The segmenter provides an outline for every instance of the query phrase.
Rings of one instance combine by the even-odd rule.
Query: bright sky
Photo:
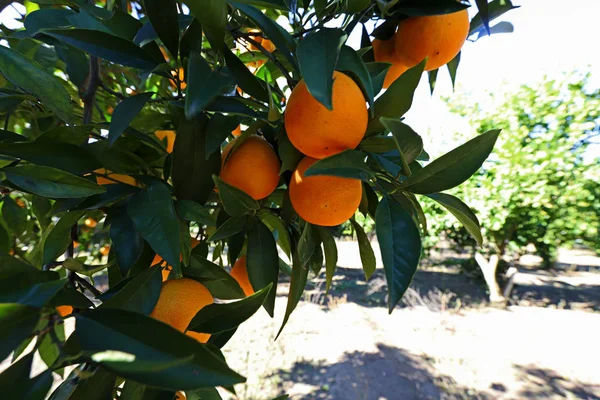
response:
[[[486,91],[492,92],[526,83],[533,83],[542,79],[545,74],[552,78],[559,77],[561,73],[577,69],[592,71],[592,85],[600,87],[600,53],[597,42],[600,37],[597,20],[600,13],[600,0],[512,0],[520,8],[509,12],[494,22],[509,21],[514,25],[515,32],[506,34],[500,34],[482,38],[476,42],[467,42],[463,50],[457,78],[457,92],[467,92],[473,100],[483,97]],[[424,137],[426,148],[433,154],[439,154],[438,148],[442,145],[447,146],[443,138],[456,131],[469,128],[465,122],[449,114],[441,98],[453,96],[450,79],[446,69],[439,72],[435,93],[431,97],[425,74],[417,91],[412,108],[407,115],[407,122]],[[13,27],[16,11],[9,6],[0,16],[0,23]],[[355,31],[350,40],[353,44],[358,38]],[[470,8],[471,15],[476,12],[476,6]]]

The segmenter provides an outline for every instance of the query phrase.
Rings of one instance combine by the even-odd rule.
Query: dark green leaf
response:
[[[101,307],[110,308],[117,308],[140,313],[146,315],[151,313],[155,306],[160,294],[162,283],[161,266],[154,266],[143,271],[127,283],[122,289],[109,299],[103,303]]]
[[[338,257],[337,245],[336,244],[331,230],[328,227],[314,226],[317,231],[320,239],[323,244],[323,247],[325,256],[326,278],[326,292],[328,292],[331,287],[332,280],[336,269]]]
[[[414,223],[410,214],[394,201],[384,197],[379,204],[376,215],[376,231],[381,253],[388,286],[388,307],[390,314],[408,288],[417,269],[421,253],[421,240],[418,228]]]
[[[258,210],[260,207],[258,202],[241,190],[226,183],[221,180],[216,176],[212,177],[219,191],[219,195],[223,203],[223,206],[228,215],[236,217],[244,215],[248,212],[254,210]]]
[[[141,235],[150,245],[154,251],[167,261],[168,264],[172,266],[177,276],[181,276],[180,255],[179,224],[169,189],[164,183],[155,181],[145,189],[131,198],[128,208],[128,213],[133,221],[136,228]]]
[[[365,162],[366,154],[361,151],[350,149],[318,161],[309,167],[305,172],[305,176],[328,175],[336,176],[367,181],[371,180],[374,176],[372,172]]]
[[[195,53],[200,53],[202,50],[202,40],[203,38],[201,25],[198,19],[194,18],[191,22],[188,27],[182,35],[180,42],[180,57],[182,60],[188,58],[192,52]]]
[[[297,261],[297,257],[293,257],[293,262],[289,293],[284,318],[281,326],[276,336],[275,340],[278,338],[288,321],[291,314],[294,310],[302,297],[307,280],[308,274],[308,268],[303,268]]]
[[[380,120],[381,117],[386,117],[399,119],[409,110],[412,104],[414,93],[419,82],[425,66],[425,60],[419,64],[403,73],[399,78],[395,80],[385,92],[375,101],[374,110],[374,116],[369,123],[367,130],[367,135],[374,134],[385,130]]]
[[[385,127],[392,133],[392,136],[400,153],[405,159],[406,163],[408,164],[416,160],[416,158],[423,152],[423,141],[420,135],[419,135],[409,126],[396,119],[384,118],[379,119]]]
[[[317,31],[310,33],[300,41],[297,50],[297,54],[300,71],[303,78],[311,95],[328,109],[332,111],[333,107],[332,95],[333,91],[333,74],[337,64],[341,49],[347,37],[344,31],[340,29],[324,28]]]
[[[47,332],[37,339],[39,342],[38,350],[40,357],[47,367],[51,368],[60,356],[60,352],[57,343],[54,343],[51,332]],[[59,330],[60,328],[62,335],[62,341],[64,342],[64,325],[57,325],[51,329]]]
[[[221,145],[225,140],[239,124],[240,122],[239,118],[234,116],[225,116],[220,113],[215,113],[210,119],[206,132],[206,141],[205,148],[206,158],[208,159],[211,154],[220,149]]]
[[[365,275],[365,279],[367,282],[376,270],[376,260],[375,255],[368,237],[361,226],[356,222],[354,218],[351,218],[350,221],[356,233],[359,247],[359,251],[362,264]]]
[[[461,52],[459,52],[447,65],[451,79],[453,88],[455,87],[456,77],[458,66],[460,62]]]
[[[74,211],[66,214],[59,220],[49,233],[44,243],[43,262],[44,264],[48,264],[54,261],[64,253],[69,245],[72,241],[71,234],[71,229],[85,213],[85,211]]]
[[[188,221],[193,221],[198,222],[203,225],[215,226],[215,221],[214,216],[210,213],[209,209],[205,208],[198,203],[190,200],[181,200],[177,202],[176,207],[178,216],[182,219]]]
[[[68,123],[72,121],[72,109],[70,96],[58,79],[45,71],[42,66],[19,53],[7,47],[0,46],[0,71],[5,77],[9,81],[26,92],[31,94],[39,98],[43,105],[53,111],[59,118]]]
[[[16,303],[41,308],[45,306],[58,292],[65,284],[67,280],[51,280],[39,283],[29,286],[22,282],[16,281],[9,287],[3,287],[2,293],[0,293],[0,303]]]
[[[112,399],[115,385],[117,377],[113,374],[100,367],[98,367],[92,375],[86,379],[81,379],[74,392],[69,398],[69,400],[103,400]],[[121,399],[126,399],[122,395]]]
[[[61,126],[53,128],[43,132],[36,140],[36,142],[42,142],[49,144],[54,142],[69,143],[76,146],[80,146],[86,143],[93,129],[93,125],[81,125],[79,126]]]
[[[438,71],[438,69],[434,69],[436,70],[428,71],[428,80],[430,88],[430,93],[433,95],[437,79]],[[488,0],[484,0],[486,1]]]
[[[260,215],[260,217],[263,222],[273,233],[276,238],[277,242],[286,255],[291,256],[291,249],[290,238],[285,226],[284,222],[277,216],[269,212]]]
[[[45,399],[53,381],[52,376],[52,371],[46,370],[33,378],[29,378],[32,369],[33,351],[5,370],[0,376],[0,392],[8,398],[13,399],[41,400]]]
[[[26,231],[27,231],[31,224],[28,220],[28,214],[26,209],[20,207],[11,197],[7,196],[3,198],[2,207],[2,216],[7,227],[14,235],[18,237]]]
[[[21,165],[14,167],[7,167],[0,170],[6,175],[6,179],[15,185],[24,190],[43,197],[54,198],[79,198],[105,192],[104,188],[88,180],[54,168],[32,165]]]
[[[79,309],[87,309],[92,307],[93,303],[83,294],[76,289],[64,286],[60,289],[56,295],[52,298],[48,304],[49,307],[56,307],[64,305],[69,305]]]
[[[305,221],[304,226],[297,245],[297,249],[298,261],[303,268],[307,266],[314,252],[318,242],[318,240],[315,240],[313,233],[313,226],[309,223]]]
[[[20,304],[5,303],[0,305],[0,339],[0,359],[4,360],[23,340],[29,336],[38,322],[42,310],[38,308]]]
[[[505,33],[510,33],[514,32],[514,26],[512,23],[505,21],[501,21],[495,25],[490,28],[490,35],[494,34]],[[479,31],[479,33],[476,40],[477,40],[485,36],[486,36],[486,32],[482,31]]]
[[[260,118],[264,119],[267,117],[263,115],[256,112],[244,104],[244,103],[241,99],[234,97],[219,96],[209,104],[206,108],[207,111],[229,113],[229,114],[260,119]]]
[[[179,36],[179,26],[177,4],[176,0],[143,0],[144,10],[159,38],[167,48],[175,59],[178,57]]]
[[[235,78],[239,87],[246,93],[261,101],[268,101],[268,93],[265,87],[266,83],[255,76],[237,56],[233,54],[227,46],[223,46],[223,54],[229,69]]]
[[[110,232],[110,236],[112,243],[112,250],[114,251],[118,265],[122,275],[126,276],[129,271],[140,257],[143,251],[144,243],[142,236],[137,231],[131,218],[127,212],[126,207],[114,207],[109,214],[111,218]]]
[[[273,317],[279,271],[279,259],[275,240],[271,232],[268,227],[258,220],[254,220],[250,225],[248,230],[247,263],[248,276],[251,284],[255,291],[262,289],[272,283],[272,288],[264,305],[266,311]]]
[[[282,133],[278,139],[278,151],[279,157],[282,161],[281,166],[280,173],[286,171],[294,171],[296,167],[300,161],[304,156],[300,151],[296,149],[290,141],[287,135]]]
[[[143,49],[137,46],[132,42],[121,37],[94,30],[82,29],[58,29],[44,30],[42,34],[50,36],[61,41],[86,52],[91,55],[119,64],[144,70],[153,70],[159,63],[147,52]]]
[[[519,6],[514,6],[510,0],[493,0],[487,5],[486,9],[487,13],[487,19],[488,23],[492,21],[507,12],[513,9],[519,8]],[[470,23],[470,27],[469,36],[483,29],[484,29],[484,21],[486,18],[482,18],[483,14],[480,8],[480,12],[474,16]]]
[[[478,219],[474,212],[470,209],[468,205],[456,197],[445,193],[433,193],[426,196],[433,199],[453,214],[464,226],[477,242],[480,246],[483,242],[480,224]]]
[[[207,36],[212,47],[216,49],[221,48],[221,45],[224,41],[227,22],[227,0],[184,0],[185,3],[189,8],[192,14],[201,22],[203,29]]]
[[[474,138],[430,163],[422,169],[417,171],[408,179],[402,183],[401,188],[409,190],[414,193],[427,194],[442,191],[457,186],[473,175],[481,166],[491,152],[501,130],[491,130]]]
[[[273,285],[270,284],[252,295],[238,301],[221,304],[213,304],[206,306],[199,311],[190,323],[188,329],[193,331],[213,334],[228,331],[235,328],[255,314],[265,301]]]
[[[73,271],[86,276],[90,277],[94,274],[107,268],[114,264],[114,259],[110,259],[109,264],[86,264],[79,259],[70,258],[66,258],[63,263],[63,267],[68,270]]]
[[[392,65],[391,63],[375,62],[369,62],[365,64],[370,75],[373,87],[373,93],[376,95],[382,90],[386,75],[389,69]]]
[[[45,9],[42,9],[31,12],[25,17],[24,25],[29,35],[33,35],[38,31],[42,29],[57,28],[70,25],[68,17],[75,15],[74,11],[67,9],[58,9],[49,8]]]
[[[213,296],[218,298],[227,300],[243,298],[245,296],[243,291],[235,279],[222,268],[200,256],[196,255],[192,253],[190,266],[184,269],[184,276],[197,280],[206,286]]]
[[[208,238],[208,241],[219,241],[232,236],[240,232],[244,229],[245,223],[245,215],[240,217],[233,217],[229,219],[219,226],[215,232]]]
[[[345,44],[340,51],[336,69],[342,71],[349,73],[357,77],[359,85],[370,106],[370,110],[373,110],[375,93],[370,73],[365,64],[355,50]]]
[[[490,30],[489,23],[489,19],[488,0],[475,0],[475,2],[479,11],[478,15],[481,20],[482,23],[489,35],[491,35]]]
[[[112,115],[108,137],[111,147],[121,135],[129,126],[134,119],[141,111],[147,102],[154,95],[153,91],[144,93],[129,97],[120,102],[116,107]]]
[[[126,378],[157,387],[175,390],[190,390],[204,387],[225,386],[243,382],[244,378],[229,369],[226,364],[207,347],[167,325],[148,317],[129,311],[103,308],[80,314],[77,318],[77,328],[72,336],[85,355],[93,359],[108,370]],[[122,355],[121,359],[115,356]]]
[[[185,100],[185,115],[188,120],[205,110],[210,103],[225,92],[225,89],[233,84],[232,76],[227,73],[223,70],[217,70],[213,71],[207,61],[199,54],[193,53],[190,55],[187,72],[188,79],[187,88],[187,94]]]
[[[220,155],[218,151],[212,153],[207,160],[205,147],[206,137],[207,119],[202,114],[190,121],[182,121],[178,128],[174,148],[172,177],[175,194],[179,200],[192,200],[204,205],[214,187],[212,176],[220,171]]]
[[[389,136],[372,136],[362,140],[358,148],[360,150],[373,153],[387,153],[398,148],[393,137]]]

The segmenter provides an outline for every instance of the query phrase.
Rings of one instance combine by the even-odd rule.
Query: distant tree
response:
[[[479,171],[467,182],[451,192],[469,203],[480,219],[484,238],[483,246],[477,247],[474,240],[465,237],[465,229],[452,232],[448,229],[459,223],[453,217],[433,210],[431,202],[424,205],[434,220],[430,225],[430,235],[436,239],[438,231],[446,230],[451,240],[463,246],[471,244],[474,256],[483,273],[489,288],[491,301],[505,301],[496,279],[496,271],[499,264],[509,253],[520,255],[528,244],[534,244],[546,268],[554,261],[558,247],[579,244],[599,251],[600,199],[600,165],[594,139],[600,137],[600,90],[589,90],[588,75],[572,73],[559,80],[545,80],[536,86],[523,86],[513,93],[491,93],[486,101],[472,104],[466,96],[447,101],[452,111],[470,120],[473,127],[472,134],[500,127],[502,131],[493,154]]]

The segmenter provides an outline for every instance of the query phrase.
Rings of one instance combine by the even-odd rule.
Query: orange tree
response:
[[[28,2],[22,30],[3,29],[4,45],[0,47],[0,109],[5,121],[0,134],[0,187],[2,195],[0,235],[0,360],[12,355],[13,362],[0,376],[0,392],[12,399],[42,399],[48,396],[53,373],[63,375],[66,367],[75,367],[50,398],[219,398],[215,386],[231,391],[245,379],[229,368],[220,350],[243,322],[262,307],[273,317],[279,275],[289,275],[290,287],[281,330],[301,298],[310,272],[317,276],[324,265],[328,288],[336,271],[337,249],[330,227],[350,221],[358,237],[366,280],[376,270],[373,250],[354,214],[358,211],[374,219],[388,285],[388,306],[391,313],[408,287],[418,265],[427,224],[417,196],[429,195],[455,215],[476,238],[480,238],[478,219],[464,202],[442,191],[457,186],[475,173],[490,153],[500,132],[488,131],[430,163],[419,135],[402,122],[422,73],[427,70],[433,84],[438,67],[447,64],[454,78],[461,48],[468,35],[495,30],[488,22],[513,7],[508,0],[478,1],[479,13],[469,22],[465,4],[451,0],[412,1],[302,0],[159,0],[129,1],[40,0]],[[33,356],[38,352],[48,369],[30,378]],[[346,44],[349,33],[362,28],[363,38],[358,50]],[[63,322],[74,318],[74,330],[66,339]],[[107,285],[93,280],[99,275],[107,277]]]

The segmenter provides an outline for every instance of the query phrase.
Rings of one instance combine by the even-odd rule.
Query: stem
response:
[[[82,100],[84,104],[83,119],[83,125],[88,124],[92,122],[93,112],[93,107],[95,102],[95,98],[100,81],[99,72],[99,62],[97,57],[91,55],[90,60],[90,73],[87,87],[82,97]]]
[[[8,131],[9,121],[11,114],[12,113],[8,112],[5,119],[4,128],[5,132],[7,129]]]

